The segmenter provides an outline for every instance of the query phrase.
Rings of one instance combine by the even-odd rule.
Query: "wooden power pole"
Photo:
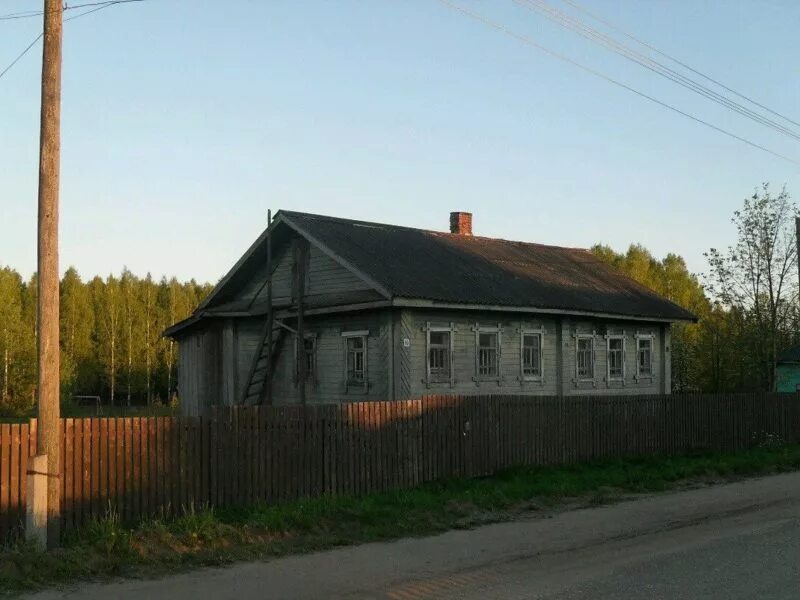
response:
[[[800,217],[795,217],[796,233],[796,248],[797,256],[798,278],[798,283],[800,286]]]
[[[52,547],[58,545],[60,536],[60,374],[59,347],[59,260],[58,237],[60,156],[60,117],[63,7],[62,0],[44,0],[43,62],[42,66],[38,206],[38,430],[37,444],[38,454],[47,456],[47,546]]]

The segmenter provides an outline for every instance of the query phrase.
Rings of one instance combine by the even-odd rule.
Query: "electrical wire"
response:
[[[109,7],[118,4],[130,2],[138,2],[144,0],[110,0],[106,2],[78,5],[68,8],[81,8],[89,6],[95,7],[88,10],[64,19],[65,22],[77,19],[87,15]],[[32,41],[17,57],[12,60],[10,64],[0,71],[0,79],[24,56],[29,52],[38,41],[42,38],[44,34],[40,33]],[[36,16],[41,16],[44,14],[41,10]]]
[[[29,51],[30,51],[37,42],[42,38],[44,34],[40,33],[15,59],[13,59],[11,63],[0,72],[0,79]]]
[[[634,88],[622,82],[612,78],[596,70],[548,48],[525,35],[515,32],[504,25],[463,7],[448,0],[438,0],[443,4],[450,8],[505,34],[510,36],[547,54],[628,91],[709,128],[779,158],[800,166],[800,161],[772,150],[713,124]]]
[[[132,2],[138,2],[144,0],[106,0],[99,2],[92,2],[73,5],[65,5],[63,9],[65,11],[89,7],[100,7],[104,8],[111,5],[116,4]],[[38,11],[28,11],[4,15],[0,16],[0,21],[15,20],[43,16],[45,12],[40,10]],[[83,14],[89,14],[90,10]]]
[[[727,86],[719,81],[676,58],[603,18],[582,6],[573,0],[562,0],[562,1],[612,30],[617,32],[669,60],[741,98],[795,125],[800,126],[800,123]]]
[[[640,65],[647,69],[664,77],[683,87],[758,123],[794,139],[800,142],[800,134],[784,125],[756,112],[745,106],[689,78],[677,71],[619,42],[615,39],[570,16],[549,4],[544,0],[513,0],[518,4],[543,16],[553,22],[577,33],[583,37],[600,45],[619,55]]]

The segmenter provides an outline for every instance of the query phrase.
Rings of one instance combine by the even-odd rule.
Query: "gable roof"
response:
[[[586,250],[439,232],[296,212],[282,211],[278,214],[312,240],[321,244],[369,281],[376,282],[394,298],[425,300],[450,304],[549,309],[670,320],[697,320],[693,314],[624,275]]]
[[[360,277],[381,296],[399,305],[421,300],[433,306],[446,305],[609,316],[666,321],[697,321],[693,314],[624,275],[586,250],[491,238],[461,235],[291,211],[278,211],[271,229],[273,249],[289,240],[292,235],[300,234],[346,268]],[[191,318],[168,329],[164,334],[171,335],[224,307],[251,274],[255,266],[266,261],[266,235],[264,231],[201,304]]]

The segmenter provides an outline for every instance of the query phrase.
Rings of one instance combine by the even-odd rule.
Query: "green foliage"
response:
[[[625,254],[618,253],[607,246],[596,245],[591,249],[595,255],[633,279],[679,305],[689,310],[699,317],[700,324],[679,323],[674,325],[672,331],[672,387],[675,392],[686,392],[713,389],[704,370],[702,350],[702,342],[706,320],[712,311],[712,306],[705,294],[703,287],[696,276],[689,272],[682,257],[670,253],[662,260],[656,259],[649,251],[639,244],[632,244]]]
[[[0,268],[0,416],[23,413],[33,405],[33,395],[36,384],[36,361],[35,308],[32,312],[30,307],[35,307],[35,302],[31,297],[31,291],[35,289],[35,280],[29,284],[24,282],[16,272],[8,268]]]
[[[67,402],[75,395],[100,395],[105,403],[122,404],[155,404],[157,399],[170,400],[176,393],[177,348],[173,341],[161,338],[161,333],[168,326],[188,316],[197,304],[210,292],[211,286],[191,281],[182,284],[174,278],[154,282],[150,275],[140,279],[125,268],[120,276],[96,277],[84,283],[75,268],[68,268],[61,281],[61,378],[62,400]],[[0,267],[0,417],[25,416],[34,405],[36,378],[36,276],[26,283],[13,269]]]
[[[777,356],[785,347],[797,343],[798,316],[797,255],[795,219],[800,213],[784,187],[778,194],[773,194],[766,183],[745,200],[742,208],[735,212],[731,221],[737,232],[736,243],[723,252],[713,248],[706,254],[710,267],[708,281],[709,289],[728,311],[730,318],[724,330],[728,336],[727,345],[747,352],[738,362],[739,374],[748,377],[760,389],[774,390]]]
[[[114,510],[109,508],[105,517],[94,521],[80,531],[72,543],[90,545],[106,557],[114,555],[119,556],[131,553],[131,532],[122,526],[119,514]]]
[[[214,511],[207,506],[196,508],[194,504],[190,504],[189,506],[184,508],[182,515],[171,524],[169,531],[180,536],[184,537],[186,542],[191,543],[207,543],[218,539],[224,535],[225,528],[216,517]]]
[[[737,242],[724,252],[712,248],[706,255],[711,269],[702,286],[697,276],[689,273],[682,258],[671,253],[661,261],[640,245],[632,245],[624,255],[599,244],[592,249],[595,255],[617,268],[635,280],[696,314],[701,321],[697,324],[677,324],[673,326],[672,347],[672,385],[675,392],[691,392],[774,391],[776,356],[785,348],[800,342],[797,283],[797,261],[794,218],[799,212],[785,189],[774,195],[765,183],[735,213],[731,220],[736,229]]]

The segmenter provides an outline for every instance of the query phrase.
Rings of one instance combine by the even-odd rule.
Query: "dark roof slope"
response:
[[[394,297],[455,303],[570,310],[672,320],[697,320],[691,313],[620,273],[586,250],[471,236],[465,236],[302,213],[281,211],[281,215],[391,293]]]

